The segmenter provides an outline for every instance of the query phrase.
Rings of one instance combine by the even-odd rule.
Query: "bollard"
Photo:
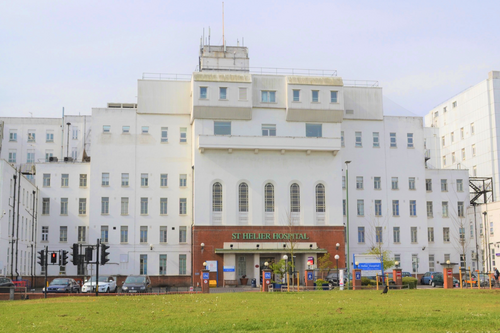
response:
[[[14,300],[15,291],[15,287],[10,287],[10,293],[9,300]]]

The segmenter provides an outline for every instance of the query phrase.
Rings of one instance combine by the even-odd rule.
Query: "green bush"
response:
[[[403,278],[402,279],[402,284],[404,285],[408,285],[409,287],[409,289],[416,289],[417,287],[417,279],[412,277],[405,277]]]
[[[323,284],[328,284],[328,282],[322,279],[318,279],[315,281],[316,289],[321,290],[323,289]]]
[[[364,286],[369,286],[370,284],[370,279],[365,277],[362,277],[361,280],[361,285]]]

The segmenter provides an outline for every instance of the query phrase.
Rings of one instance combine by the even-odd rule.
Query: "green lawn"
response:
[[[379,291],[325,291],[294,293],[242,293],[140,296],[122,297],[118,296],[104,297],[65,297],[50,299],[0,302],[0,332],[24,332],[85,331],[122,332],[126,331],[141,332],[210,332],[233,331],[331,332],[340,331],[355,332],[408,331],[431,332],[483,332],[500,331],[500,292],[495,290],[454,290],[433,289],[429,290],[413,290],[391,291],[386,295],[381,295]]]

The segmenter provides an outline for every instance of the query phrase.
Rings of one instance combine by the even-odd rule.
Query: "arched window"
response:
[[[317,184],[315,189],[316,201],[316,212],[325,212],[325,187],[324,185],[320,183],[321,184]]]
[[[274,198],[274,188],[273,184],[269,183],[268,182],[265,186],[265,212],[274,212],[274,203],[275,205]]]
[[[241,183],[239,186],[239,212],[248,212],[248,185],[245,183]]]
[[[212,195],[213,200],[212,203],[213,212],[221,212],[222,210],[222,185],[218,182],[217,182],[213,184]]]
[[[291,212],[300,212],[300,188],[298,184],[295,183],[291,185],[290,190],[290,204]]]

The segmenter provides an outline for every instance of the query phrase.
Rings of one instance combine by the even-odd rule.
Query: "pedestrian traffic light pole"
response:
[[[38,251],[38,263],[44,271],[44,298],[47,298],[47,276],[48,256],[48,246],[44,246],[44,250],[42,250]]]
[[[100,243],[100,239],[97,239],[96,252],[96,288],[95,292],[97,293],[94,295],[98,296],[99,275],[99,255]]]

